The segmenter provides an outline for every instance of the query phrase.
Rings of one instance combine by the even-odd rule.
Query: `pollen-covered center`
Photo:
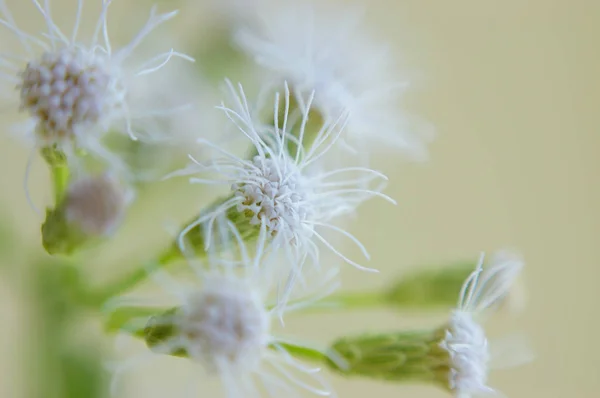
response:
[[[476,392],[487,390],[488,365],[490,357],[487,338],[483,329],[479,324],[474,321],[469,313],[460,311],[455,311],[451,317],[445,337],[440,347],[446,350],[449,354],[451,371],[449,377],[449,384],[450,388],[459,392]]]
[[[25,69],[21,74],[22,81],[19,85],[21,102],[20,106],[21,110],[26,111],[37,120],[37,132],[47,139],[54,141],[71,138],[78,128],[84,128],[99,122],[113,110],[118,100],[119,93],[115,91],[116,85],[115,77],[111,75],[104,65],[100,56],[87,53],[76,48],[64,48],[53,52],[46,52],[38,60],[29,62]]]
[[[224,363],[230,366],[252,368],[258,363],[269,340],[270,318],[262,303],[253,290],[239,280],[223,278],[215,278],[206,281],[206,288],[190,295],[181,315],[179,329],[186,349],[190,357],[204,364],[211,370],[218,370]]]
[[[246,171],[243,181],[232,185],[233,194],[242,200],[238,207],[238,211],[244,212],[251,217],[251,224],[255,225],[265,222],[268,230],[274,235],[284,229],[291,230],[292,234],[295,234],[310,214],[310,208],[307,200],[309,193],[300,171],[290,160],[278,161],[256,155],[252,161],[252,167]]]

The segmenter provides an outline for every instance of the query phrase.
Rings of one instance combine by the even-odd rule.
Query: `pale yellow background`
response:
[[[523,283],[527,286],[527,307],[519,320],[491,323],[489,332],[521,331],[531,338],[537,361],[521,368],[492,373],[492,384],[512,398],[600,397],[600,346],[598,342],[599,310],[600,224],[598,170],[600,86],[600,3],[592,0],[432,0],[368,1],[368,21],[394,44],[394,49],[415,78],[408,107],[435,125],[438,135],[431,147],[431,161],[423,165],[407,164],[391,156],[377,164],[392,177],[388,193],[400,202],[396,208],[373,202],[365,205],[352,229],[371,251],[373,264],[386,276],[396,275],[414,266],[477,258],[479,252],[508,247],[519,249],[528,261]],[[0,284],[0,397],[19,397],[21,382],[36,382],[20,371],[19,353],[25,349],[19,337],[28,320],[25,298],[15,280]],[[39,222],[24,200],[22,180],[28,149],[4,134],[0,146],[0,187],[4,212],[9,212],[28,246],[37,246]],[[432,324],[430,320],[382,312],[290,320],[289,326],[302,335],[322,341],[337,334],[366,331],[367,324],[372,329],[390,330]],[[176,360],[165,360],[162,364],[138,371],[123,396],[153,398],[177,395],[182,377],[174,374],[186,364]],[[442,397],[446,394],[433,388],[333,379],[341,397]],[[144,2],[116,0],[111,20],[130,34],[129,22],[141,23],[143,17],[130,9]],[[379,286],[385,278],[361,273],[348,267],[343,277],[348,287]],[[39,204],[49,197],[43,165],[37,160],[31,182],[32,193]],[[69,23],[74,1],[56,1],[55,15]],[[21,21],[30,17],[18,11],[27,0],[5,0]],[[153,219],[154,213],[140,211],[145,225],[159,227],[163,219]],[[141,246],[146,236],[129,234],[130,243]],[[160,217],[168,215],[170,206],[162,203]],[[16,274],[26,257],[17,255]],[[210,19],[206,14],[196,22],[200,25]],[[1,30],[0,40],[4,41],[8,32]],[[109,253],[107,258],[118,259],[119,254]]]

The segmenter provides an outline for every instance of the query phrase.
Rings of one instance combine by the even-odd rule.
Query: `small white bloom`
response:
[[[112,0],[102,0],[102,5],[92,38],[86,43],[79,41],[78,34],[82,16],[83,0],[77,0],[76,19],[71,32],[67,35],[56,25],[52,17],[48,0],[41,3],[37,0],[31,1],[44,19],[47,31],[38,36],[27,33],[19,28],[4,1],[0,0],[0,25],[20,41],[22,54],[0,54],[1,77],[7,82],[15,85],[19,91],[20,110],[28,114],[30,121],[27,133],[32,134],[37,147],[56,145],[68,155],[72,155],[76,149],[81,148],[111,162],[119,162],[101,143],[102,137],[111,130],[127,133],[133,140],[138,138],[135,128],[136,121],[141,118],[154,116],[155,110],[137,109],[130,99],[130,89],[135,81],[161,69],[174,56],[192,61],[190,57],[172,50],[155,56],[136,66],[132,64],[132,54],[143,40],[158,26],[174,17],[178,12],[159,14],[152,8],[149,19],[129,44],[117,49],[113,49],[107,29],[107,12]]]
[[[227,398],[256,397],[267,395],[271,397],[293,397],[300,396],[298,389],[322,396],[333,396],[327,382],[321,377],[319,368],[311,368],[297,360],[284,347],[290,341],[276,337],[274,330],[279,316],[307,306],[329,294],[338,287],[338,283],[332,283],[334,275],[316,282],[304,294],[296,296],[283,308],[274,296],[281,258],[265,255],[266,234],[262,235],[252,257],[242,239],[232,224],[228,222],[225,235],[234,237],[233,245],[239,248],[240,257],[228,255],[236,249],[223,253],[210,253],[206,262],[201,264],[191,263],[196,280],[188,278],[180,282],[162,271],[153,272],[153,277],[175,300],[177,311],[158,320],[154,319],[147,324],[146,330],[163,325],[173,326],[174,333],[151,346],[153,353],[170,354],[184,351],[193,365],[191,379],[198,386],[202,385],[199,373],[220,377]],[[140,358],[133,358],[116,367],[116,375],[140,363]],[[217,222],[221,228],[225,223]]]
[[[388,48],[379,41],[368,36],[361,25],[361,16],[357,9],[342,5],[326,7],[318,7],[310,2],[285,1],[262,8],[255,29],[241,29],[235,37],[241,48],[254,57],[255,61],[268,71],[268,78],[277,86],[283,79],[288,81],[294,94],[302,98],[315,91],[315,108],[325,119],[335,119],[342,112],[349,112],[348,128],[342,140],[352,149],[362,155],[370,145],[380,143],[384,146],[402,150],[411,157],[423,158],[426,154],[424,142],[432,134],[412,118],[404,113],[398,103],[398,96],[406,84],[397,82]]]
[[[492,260],[492,264],[483,269],[483,254],[474,272],[468,277],[463,286],[460,295],[457,309],[452,313],[446,333],[445,338],[439,346],[449,353],[451,367],[449,377],[449,388],[455,392],[457,397],[468,398],[478,394],[492,393],[496,391],[487,385],[488,374],[490,366],[494,366],[495,354],[491,351],[484,329],[476,319],[484,316],[487,311],[501,303],[523,268],[524,264],[521,259],[511,254],[502,252],[497,254]],[[525,349],[517,354],[519,358],[513,358],[514,365],[529,360],[529,350]]]
[[[219,157],[203,164],[190,156],[193,163],[189,168],[173,173],[178,176],[199,173],[217,175],[213,178],[190,178],[191,183],[212,184],[222,184],[231,187],[231,194],[229,198],[204,214],[181,232],[180,243],[183,248],[185,235],[199,225],[206,223],[210,226],[214,219],[235,209],[242,216],[240,221],[266,231],[273,237],[275,246],[294,251],[289,253],[302,261],[308,257],[318,264],[319,245],[324,245],[350,264],[358,268],[369,270],[344,255],[324,237],[326,231],[337,233],[349,239],[368,257],[367,251],[357,238],[333,223],[340,216],[352,213],[361,202],[377,196],[395,204],[392,199],[380,192],[387,178],[379,172],[364,167],[350,167],[324,171],[320,161],[335,143],[345,126],[346,118],[343,114],[331,123],[327,122],[313,131],[308,128],[312,96],[306,102],[306,107],[301,115],[290,112],[290,92],[286,84],[282,106],[279,93],[275,94],[274,113],[275,117],[273,125],[265,125],[254,120],[255,110],[250,108],[241,86],[238,92],[229,84],[233,105],[221,107],[225,114],[249,142],[256,155],[249,159],[241,158],[203,139],[198,141],[219,152]],[[301,145],[310,134],[312,143],[305,146]],[[380,183],[374,187],[370,187],[374,181]]]

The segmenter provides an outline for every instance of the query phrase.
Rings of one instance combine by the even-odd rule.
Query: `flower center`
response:
[[[101,58],[95,55],[86,53],[76,48],[63,48],[57,51],[44,53],[40,59],[28,63],[25,69],[21,74],[22,81],[19,85],[21,104],[21,109],[26,111],[38,121],[37,130],[43,137],[54,141],[71,138],[81,128],[96,124],[114,108],[119,97],[114,95],[115,79],[106,69]]]
[[[243,212],[252,217],[250,223],[254,225],[265,222],[268,230],[274,235],[282,230],[291,231],[294,236],[311,213],[307,199],[309,194],[300,172],[292,161],[277,162],[270,158],[255,156],[252,162],[253,167],[247,171],[243,181],[232,185],[233,194],[243,200],[238,206],[238,211]]]
[[[263,349],[267,346],[269,338],[270,320],[267,312],[259,299],[249,287],[240,281],[220,277],[206,282],[206,288],[190,295],[183,311],[179,326],[185,347],[190,357],[204,363],[211,370],[218,370],[219,366],[223,361],[237,367],[252,368],[261,360]]]

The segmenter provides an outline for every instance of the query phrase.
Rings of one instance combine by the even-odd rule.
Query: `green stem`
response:
[[[70,178],[70,172],[65,153],[54,147],[46,147],[41,149],[41,154],[48,164],[51,172],[53,189],[55,198],[55,206],[58,206],[62,201],[66,192]]]
[[[67,189],[70,177],[70,173],[69,168],[65,165],[51,166],[52,177],[55,197],[55,203],[57,204],[61,203],[62,199],[63,199]]]
[[[182,256],[174,247],[168,249],[156,260],[150,263],[135,269],[104,287],[99,289],[94,292],[88,292],[86,301],[90,307],[100,307],[110,299],[126,292],[132,289],[147,279],[150,274],[155,270],[169,266]]]

